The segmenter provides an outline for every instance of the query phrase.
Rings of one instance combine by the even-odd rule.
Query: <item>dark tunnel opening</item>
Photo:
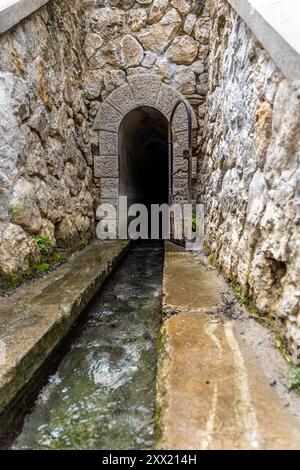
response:
[[[137,203],[144,204],[149,210],[152,204],[162,204],[168,202],[168,122],[164,115],[154,108],[148,107],[142,107],[131,111],[125,117],[120,127],[120,131],[119,140],[120,144],[119,151],[120,185],[119,190],[120,196],[128,196],[128,206]]]

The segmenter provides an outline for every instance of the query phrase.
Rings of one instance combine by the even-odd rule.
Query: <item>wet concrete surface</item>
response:
[[[232,319],[224,314],[222,292],[225,287],[217,273],[207,268],[189,253],[185,253],[167,244],[164,273],[164,302],[163,309],[168,317],[162,327],[157,386],[159,417],[161,432],[157,449],[200,449],[204,450],[225,449],[300,449],[300,424],[293,414],[296,400],[299,408],[300,400],[294,397],[293,407],[288,406],[271,383],[258,358],[256,349],[244,332],[253,325],[249,318]],[[276,351],[269,344],[269,360],[272,361]],[[200,283],[205,293],[198,293],[196,286]],[[262,338],[264,334],[256,329],[256,334]],[[180,266],[184,267],[182,273],[178,274]]]

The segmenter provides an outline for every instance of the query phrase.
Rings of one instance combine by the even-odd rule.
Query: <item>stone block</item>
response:
[[[173,123],[173,129],[174,133],[176,133],[180,131],[183,131],[188,129],[188,119],[186,110],[183,104],[177,108],[177,109],[174,116]],[[197,121],[194,111],[192,114],[192,125],[193,129],[197,129]]]
[[[174,157],[182,157],[183,155],[184,150],[188,148],[188,135],[186,130],[184,130],[179,133],[173,134],[173,143],[174,141],[173,151]]]
[[[105,130],[117,132],[122,119],[122,115],[117,110],[107,103],[102,103],[96,117],[94,127],[95,130]]]
[[[173,175],[176,175],[176,179],[180,178],[180,179],[189,177],[188,176],[188,160],[186,160],[181,157],[175,157],[173,161]]]
[[[135,75],[129,78],[129,83],[136,105],[144,105],[155,106],[162,83],[161,77],[155,75],[142,74],[138,75]]]
[[[94,159],[94,173],[95,177],[100,178],[117,178],[119,175],[119,173],[118,156],[95,156]]]
[[[100,189],[100,197],[102,198],[106,198],[113,199],[118,197],[119,191],[119,179],[117,178],[101,178]]]
[[[123,67],[126,69],[140,65],[143,60],[144,56],[144,52],[143,48],[139,42],[131,35],[127,35],[122,38],[120,46],[120,54],[122,62]]]
[[[109,218],[113,219],[115,214],[118,215],[118,199],[112,198],[111,199],[107,198],[102,198],[99,205],[97,208],[96,213],[96,220],[101,220],[103,217],[103,209],[106,209],[103,206],[107,205],[107,207]],[[111,207],[111,210],[109,206],[113,206],[113,210]]]
[[[109,95],[107,99],[107,103],[111,104],[114,108],[117,108],[120,112],[120,113],[124,115],[130,110],[135,107],[135,101],[134,101],[132,93],[127,83],[117,89]]]
[[[191,37],[187,35],[179,37],[175,38],[175,39],[170,47],[167,52],[167,56],[169,60],[178,64],[189,65],[193,63],[197,57],[199,48],[199,43]]]
[[[173,179],[173,188],[174,194],[184,194],[188,195],[188,179],[178,177]]]
[[[178,93],[168,85],[162,84],[160,90],[157,100],[157,105],[156,107],[162,111],[166,116],[169,116],[173,108],[178,100],[182,98],[180,94]]]
[[[111,155],[109,156],[117,155],[118,153],[118,134],[114,132],[100,131],[99,136],[99,143],[100,155],[103,156],[107,155],[105,156]]]

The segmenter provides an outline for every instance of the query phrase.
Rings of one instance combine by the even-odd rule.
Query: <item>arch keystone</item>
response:
[[[136,106],[151,106],[155,107],[157,99],[162,83],[162,78],[156,75],[150,74],[138,74],[140,75],[135,75],[128,78],[129,85],[131,89],[135,102]]]

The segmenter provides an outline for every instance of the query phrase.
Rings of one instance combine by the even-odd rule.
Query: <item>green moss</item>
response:
[[[9,290],[11,289],[15,289],[20,281],[14,276],[2,275],[0,278],[0,294],[4,294],[5,293]]]
[[[289,381],[288,386],[290,390],[293,390],[299,394],[300,394],[300,367],[298,366],[293,366],[289,368]]]
[[[237,298],[243,305],[247,307],[250,305],[250,301],[248,297],[245,293],[240,287],[241,286],[236,285],[232,285],[234,292]]]
[[[213,267],[215,267],[216,263],[217,254],[216,252],[212,252],[209,259],[210,265]]]
[[[11,215],[15,216],[19,214],[23,209],[23,206],[22,206],[18,204],[12,204],[9,209],[9,210],[11,214]]]
[[[37,267],[36,265],[35,271],[37,274],[41,274],[49,270],[50,268],[50,264],[48,263],[40,263]]]
[[[52,260],[54,263],[58,263],[62,261],[63,259],[63,257],[56,251],[54,252],[53,252],[52,256]]]
[[[278,349],[282,356],[289,365],[288,374],[289,378],[288,382],[288,386],[289,390],[293,390],[300,395],[300,365],[293,365],[292,356],[289,354],[286,342],[282,339],[281,332],[279,326],[278,321],[274,320],[273,325],[273,330],[275,331],[276,341],[276,345]]]
[[[0,275],[0,294],[4,294],[9,291],[18,287],[25,281],[31,280],[40,275],[48,271],[54,264],[61,263],[64,259],[62,255],[57,251],[51,252],[51,248],[54,244],[46,237],[41,237],[36,237],[39,247],[41,255],[40,263],[36,264],[32,264],[29,269],[25,272],[17,276]]]
[[[229,277],[225,279],[231,286],[237,299],[238,299],[240,303],[246,307],[252,317],[265,324],[270,322],[270,318],[266,317],[259,316],[257,308],[253,302],[251,300],[248,295],[241,287],[234,278]]]

